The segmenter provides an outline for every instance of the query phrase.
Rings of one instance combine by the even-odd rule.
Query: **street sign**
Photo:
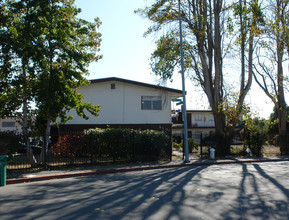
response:
[[[183,101],[181,101],[175,104],[178,105],[176,106],[181,105],[183,104]]]
[[[178,102],[182,101],[182,99],[172,99],[173,102]]]

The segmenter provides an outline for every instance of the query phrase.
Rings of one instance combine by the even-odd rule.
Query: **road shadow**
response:
[[[46,219],[47,215],[51,219],[55,218],[60,219],[147,219],[155,216],[162,216],[162,219],[169,219],[175,216],[181,216],[183,203],[186,198],[185,188],[192,180],[194,185],[198,183],[192,179],[208,166],[190,166],[179,168],[154,170],[117,174],[101,175],[69,179],[61,181],[49,181],[34,183],[30,183],[28,187],[34,187],[33,194],[7,198],[7,203],[22,203],[24,207],[15,206],[15,212],[2,213],[3,219],[42,219]],[[222,195],[218,193],[209,194],[207,199],[215,201]],[[199,210],[200,213],[206,210]],[[165,210],[160,213],[159,210]]]
[[[232,204],[230,209],[223,213],[222,212],[223,219],[247,219],[288,219],[289,217],[288,205],[289,199],[289,193],[287,189],[274,178],[272,177],[263,170],[259,164],[251,164],[253,165],[242,164],[242,178],[240,184],[239,191],[239,195],[237,196],[236,201]],[[282,195],[280,198],[279,194],[275,191],[281,191]],[[251,169],[249,171],[248,167],[249,165]]]

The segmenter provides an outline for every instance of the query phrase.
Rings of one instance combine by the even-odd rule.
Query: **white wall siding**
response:
[[[170,92],[160,90],[152,88],[144,87],[117,81],[111,81],[109,82],[93,83],[88,86],[83,86],[78,90],[84,97],[84,102],[92,102],[90,103],[101,105],[101,109],[99,117],[95,117],[89,114],[89,120],[86,120],[76,115],[75,111],[71,111],[70,115],[74,115],[74,119],[66,124],[156,124],[171,123],[171,96]],[[162,96],[162,110],[141,110],[141,96]],[[115,84],[115,89],[111,89],[111,84]]]
[[[192,112],[191,115],[191,119],[192,127],[213,127],[215,126],[214,119],[212,112],[205,112],[199,111],[201,112]]]

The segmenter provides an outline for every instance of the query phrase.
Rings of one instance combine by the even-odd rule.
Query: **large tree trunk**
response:
[[[279,121],[278,126],[279,130],[279,134],[282,135],[286,133],[286,121],[287,117],[286,112],[286,105],[284,93],[284,80],[282,63],[283,53],[283,49],[282,51],[278,48],[280,48],[279,44],[281,43],[277,43],[278,46],[277,51],[278,60],[276,61],[278,62],[277,66],[277,76],[278,94],[277,98],[278,102],[278,117]]]
[[[26,75],[26,66],[27,66],[25,61],[22,61],[23,65],[22,71],[23,71],[24,80],[23,87],[23,112],[22,121],[23,125],[22,129],[23,137],[25,145],[26,151],[26,155],[30,165],[33,167],[37,164],[37,162],[33,154],[33,153],[29,140],[29,133],[28,128],[29,130],[28,113],[28,94],[29,92],[27,88],[26,81],[25,81],[27,76]]]
[[[41,153],[41,162],[42,162],[45,169],[47,168],[47,153],[49,145],[50,130],[51,126],[50,127],[51,123],[51,120],[49,115],[48,113],[47,123],[46,121],[46,126],[43,139],[43,145]]]

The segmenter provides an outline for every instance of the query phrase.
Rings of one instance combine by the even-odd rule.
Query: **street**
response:
[[[289,161],[284,162],[273,162],[203,166],[193,166],[177,168],[151,170],[71,178],[10,185],[0,188],[0,220],[13,219],[35,219],[39,220],[46,219],[127,219],[139,220],[150,219],[162,220],[167,219],[209,219],[289,219]]]

